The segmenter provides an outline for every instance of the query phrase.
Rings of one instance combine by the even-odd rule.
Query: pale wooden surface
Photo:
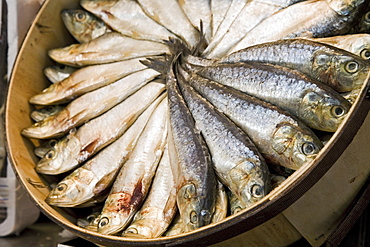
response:
[[[369,150],[370,130],[370,113],[352,142],[330,170],[304,195],[282,213],[313,247],[322,245],[330,234],[338,224],[338,220],[362,187],[370,173],[370,154]]]

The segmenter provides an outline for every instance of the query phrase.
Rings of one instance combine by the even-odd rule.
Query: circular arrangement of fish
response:
[[[233,214],[252,207],[296,170],[313,161],[324,145],[345,118],[369,73],[370,65],[369,34],[368,2],[357,0],[307,1],[291,0],[246,1],[228,0],[195,1],[157,0],[80,0],[81,10],[63,10],[61,17],[76,43],[66,47],[49,50],[48,55],[57,63],[44,71],[52,85],[28,100],[37,109],[30,114],[35,124],[22,130],[23,136],[39,139],[42,145],[35,148],[35,154],[41,158],[35,168],[38,173],[65,177],[51,189],[46,201],[51,205],[59,207],[86,207],[88,213],[76,221],[79,226],[96,232],[136,238],[152,238],[181,234],[222,220]]]

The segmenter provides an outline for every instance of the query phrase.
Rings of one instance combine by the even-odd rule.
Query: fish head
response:
[[[298,113],[298,117],[309,126],[315,129],[330,132],[335,132],[340,124],[346,116],[349,111],[351,107],[351,103],[338,93],[328,88],[328,90],[306,91],[303,96],[299,108]]]
[[[32,126],[22,129],[21,134],[27,137],[32,138],[49,138],[54,136],[53,125],[53,121],[49,121],[49,117],[48,117],[43,120],[35,123]]]
[[[352,16],[358,11],[359,5],[360,7],[363,3],[364,5],[365,0],[327,0],[327,2],[331,9],[335,11],[338,15],[343,16]]]
[[[268,169],[263,159],[251,160],[248,159],[236,165],[229,173],[230,180],[236,185],[234,193],[245,206],[249,206],[255,203],[261,199],[269,192],[270,188],[270,183],[268,173]]]
[[[78,168],[59,183],[57,185],[53,190],[51,190],[46,200],[48,204],[57,206],[66,207],[73,207],[81,204],[87,201],[95,195],[92,192],[93,187],[92,186],[94,177],[93,173],[87,170],[82,168]]]
[[[312,67],[315,78],[322,82],[323,82],[339,92],[348,92],[352,90],[361,86],[367,77],[370,71],[370,63],[362,58],[348,52],[344,51],[338,52],[322,50],[319,50],[314,53],[312,61]]]
[[[323,146],[321,142],[318,138],[309,128],[305,128],[293,125],[285,123],[278,125],[273,135],[272,147],[275,151],[278,154],[285,160],[285,164],[280,164],[290,169],[296,170],[306,163],[311,162],[317,155]]]
[[[57,144],[45,154],[45,155],[36,165],[36,171],[43,174],[47,174],[51,175],[60,174],[64,172],[68,171],[78,165],[77,159],[81,148],[81,144],[79,140],[75,134],[74,128],[66,137],[59,140]]]
[[[163,229],[166,229],[166,225],[165,221],[158,220],[157,218],[145,218],[137,220],[136,220],[124,231],[122,235],[123,237],[136,238],[153,238],[157,237],[161,235],[163,231]]]
[[[39,122],[50,116],[52,116],[56,114],[62,110],[63,108],[62,106],[58,105],[49,105],[42,108],[32,111],[30,115],[32,119],[36,121],[37,122]]]
[[[185,184],[179,189],[177,199],[177,203],[186,232],[199,228],[206,225],[210,223],[213,213],[214,207],[212,207],[212,200],[206,199],[207,195],[199,195],[196,185],[191,182]]]

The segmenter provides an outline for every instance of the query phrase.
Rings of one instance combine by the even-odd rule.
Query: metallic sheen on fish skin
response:
[[[169,146],[171,166],[177,179],[177,187],[178,189],[177,202],[184,233],[209,224],[215,209],[216,188],[217,182],[212,163],[209,151],[200,132],[196,128],[194,120],[181,95],[177,84],[177,80],[172,69],[166,77],[169,106],[170,119],[169,136]]]
[[[135,146],[138,138],[155,108],[157,107],[162,98],[159,98],[146,109],[123,135],[114,142],[106,147],[95,156],[82,165],[61,181],[57,185],[54,189],[50,191],[46,199],[46,202],[51,205],[62,207],[74,207],[80,204],[84,203],[92,198],[97,196],[107,190],[114,180],[124,162],[126,162]]]
[[[57,64],[59,65],[53,65],[45,68],[44,71],[45,76],[46,76],[51,83],[55,83],[63,80],[69,77],[70,75],[71,74],[79,68],[68,66],[61,64]]]
[[[81,126],[78,130],[72,129],[67,136],[61,139],[36,165],[36,172],[44,174],[60,174],[76,167],[101,149],[119,138],[132,124],[143,111],[164,91],[165,87],[162,83],[151,82],[119,104],[107,112]]]
[[[255,61],[279,65],[298,70],[319,81],[330,86],[339,92],[348,92],[362,85],[370,70],[370,63],[347,51],[328,45],[305,39],[286,39],[257,45],[243,49],[227,56],[220,61],[225,63]]]
[[[304,124],[287,112],[275,106],[234,89],[204,78],[194,73],[190,74],[180,69],[180,72],[195,89],[213,105],[227,116],[249,136],[265,159],[270,163],[276,164],[296,170],[306,163],[313,160],[323,145],[313,132]]]
[[[102,210],[98,226],[98,232],[102,234],[114,234],[122,230],[127,226],[134,215],[140,208],[149,191],[150,186],[159,162],[163,153],[167,137],[168,105],[166,99],[163,99],[154,111],[140,136],[134,149],[128,160],[123,165],[113,184],[112,188]]]
[[[46,118],[57,114],[65,108],[65,106],[59,105],[49,105],[35,110],[31,112],[30,117],[36,122],[38,122],[42,121]]]
[[[61,17],[67,29],[70,33],[77,41],[81,43],[85,43],[90,41],[112,30],[101,20],[94,15],[84,10],[80,9],[66,9],[61,11]]]
[[[224,85],[230,86],[265,101],[278,106],[296,116],[309,127],[325,131],[334,132],[345,117],[352,105],[340,95],[328,86],[311,79],[303,74],[284,67],[254,62],[245,62],[247,63],[225,64],[220,64],[203,68],[197,71],[198,74],[207,78],[218,82]]]
[[[184,98],[195,121],[196,127],[202,134],[209,148],[216,173],[219,179],[247,205],[252,205],[258,201],[269,192],[269,171],[264,159],[257,149],[255,145],[246,134],[229,119],[221,113],[202,97],[188,84],[182,76],[178,74],[179,85]]]

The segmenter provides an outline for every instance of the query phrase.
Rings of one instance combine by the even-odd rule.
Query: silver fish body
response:
[[[183,71],[182,74],[187,77],[187,81],[204,97],[228,117],[247,134],[255,144],[265,159],[270,163],[281,165],[295,170],[314,159],[322,147],[322,144],[316,135],[309,128],[287,112],[280,109],[268,103],[229,87],[227,87],[194,74],[190,75]]]
[[[151,189],[140,210],[135,215],[132,222],[125,230],[122,235],[123,237],[144,238],[155,238],[160,236],[165,232],[172,221],[177,210],[176,207],[176,200],[177,190],[174,175],[171,168],[168,151],[168,148],[165,148],[164,152],[155,174],[151,187]]]
[[[167,100],[163,99],[153,113],[138,140],[136,146],[126,163],[122,167],[115,181],[108,197],[105,202],[104,206],[101,213],[98,225],[98,232],[102,234],[113,234],[123,230],[127,226],[134,215],[139,209],[148,193],[153,178],[157,167],[164,150],[167,136],[167,122],[168,118],[167,107]]]
[[[60,65],[53,65],[45,68],[44,71],[45,76],[46,76],[51,83],[55,83],[63,80],[69,77],[70,75],[71,74],[79,68],[64,65],[62,64],[58,64]]]
[[[310,78],[301,73],[283,67],[266,64],[251,62],[246,63],[234,64],[219,64],[215,66],[206,67],[196,72],[200,75],[225,85],[233,87],[246,93],[275,105],[289,112],[295,116],[310,127],[325,131],[334,132],[347,114],[352,105],[340,95],[328,86]]]
[[[231,49],[229,50],[228,54],[253,45],[282,39],[300,37],[321,37],[342,34],[348,31],[350,25],[364,1],[364,0],[309,0],[292,5],[277,12],[267,18],[245,35],[243,39],[239,42]]]
[[[67,29],[70,33],[78,42],[83,43],[88,42],[112,30],[101,20],[94,15],[84,10],[80,9],[66,9],[61,11],[61,17]]]
[[[36,123],[33,125],[22,130],[22,134],[28,137],[41,139],[64,135],[67,132],[71,129],[81,125],[93,118],[99,116],[124,100],[156,77],[159,73],[151,69],[146,69],[129,75],[109,85],[85,94],[69,103],[65,108],[56,114]]]
[[[370,70],[370,66],[369,62],[364,60],[353,54],[344,50],[331,46],[305,39],[287,39],[261,44],[238,51],[220,60],[223,62],[233,62],[254,61],[275,64],[298,70],[321,82],[330,86],[339,92],[347,92],[362,85]]]
[[[214,172],[209,151],[200,132],[196,129],[194,120],[185,102],[180,93],[174,73],[171,71],[167,76],[167,89],[169,104],[170,121],[168,147],[169,145],[171,167],[175,174],[178,192],[177,199],[177,205],[179,210],[181,223],[184,233],[209,224],[215,209],[216,187],[216,176]]]
[[[269,184],[266,178],[270,175],[264,159],[248,136],[228,118],[216,109],[202,97],[179,75],[178,78],[181,91],[196,123],[197,128],[202,134],[209,148],[216,173],[221,182],[237,195],[240,200],[249,205],[251,205],[258,201],[269,192]]]
[[[150,40],[160,42],[162,42],[170,36],[172,37],[175,35],[164,27],[148,16],[144,13],[137,1],[128,0],[112,1],[81,0],[80,3],[82,7],[96,15],[116,31],[124,35],[137,39]]]
[[[164,90],[164,85],[161,83],[151,82],[119,104],[107,112],[81,126],[78,130],[72,129],[67,136],[62,139],[36,165],[36,171],[45,174],[59,174],[70,170],[76,167],[91,156],[120,137],[132,124],[137,118]]]
[[[167,46],[161,43],[145,40],[139,40],[128,37],[116,32],[109,32],[89,42],[80,44],[75,44],[65,47],[52,49],[48,51],[48,54],[53,60],[62,64],[78,67],[90,65],[108,63],[120,61],[139,57],[159,55],[168,52]]]
[[[80,167],[75,170],[69,175],[61,181],[58,184],[49,194],[45,200],[48,204],[60,207],[74,207],[83,203],[99,195],[108,189],[113,182],[119,171],[123,163],[125,163],[129,157],[136,144],[137,140],[145,126],[152,113],[162,99],[160,98],[155,101],[146,109],[123,135],[114,142],[105,148],[95,156]]]

